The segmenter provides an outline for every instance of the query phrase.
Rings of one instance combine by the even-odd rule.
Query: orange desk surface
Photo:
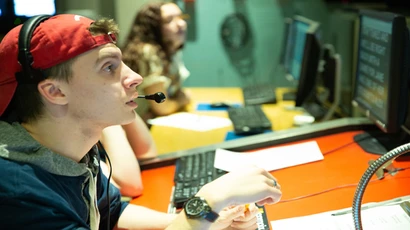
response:
[[[282,199],[278,204],[265,206],[269,220],[275,220],[311,214],[344,208],[351,207],[356,185],[367,168],[369,160],[378,158],[380,156],[366,153],[353,141],[353,136],[361,131],[352,131],[315,138],[324,156],[325,160],[278,170],[271,172],[278,180],[281,185],[283,193]],[[136,204],[145,206],[156,210],[166,212],[173,184],[173,178],[175,166],[168,166],[160,168],[143,171],[142,176],[144,187],[143,195],[130,201]],[[363,198],[363,202],[376,202],[410,194],[410,169],[406,169],[393,176],[387,175],[384,179],[369,183]],[[394,167],[410,168],[410,161],[395,161]]]

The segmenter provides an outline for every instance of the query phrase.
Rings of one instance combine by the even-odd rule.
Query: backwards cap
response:
[[[49,18],[42,22],[34,31],[30,44],[30,51],[33,57],[32,68],[43,70],[54,66],[70,59],[90,50],[102,45],[115,42],[115,37],[111,34],[106,34],[93,36],[88,29],[93,22],[93,20],[82,16],[69,14],[61,14]],[[23,71],[18,61],[18,40],[20,31],[22,26],[20,25],[11,30],[3,39],[0,44],[0,116],[4,113],[14,94],[18,84],[15,75],[18,72]]]

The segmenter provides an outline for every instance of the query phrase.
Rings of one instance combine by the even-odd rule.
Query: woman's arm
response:
[[[143,188],[138,161],[131,145],[131,143],[140,143],[141,147],[138,149],[151,149],[151,147],[145,146],[145,140],[138,140],[144,135],[133,137],[131,134],[130,138],[134,138],[133,140],[129,141],[126,133],[120,125],[106,127],[102,132],[101,142],[111,161],[113,184],[119,188],[122,195],[134,197],[142,194]],[[136,117],[136,120],[130,124],[134,124],[133,128],[138,129],[138,121]],[[147,129],[145,123],[141,124]],[[143,153],[139,153],[140,155],[144,155]],[[136,129],[135,132],[139,132]]]
[[[137,113],[136,118],[132,123],[122,126],[127,138],[130,145],[136,157],[141,160],[157,157],[157,150],[153,139],[149,130],[147,126],[142,119]]]

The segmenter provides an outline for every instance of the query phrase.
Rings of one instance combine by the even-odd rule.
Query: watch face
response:
[[[185,206],[185,211],[186,209],[187,214],[194,216],[199,216],[204,210],[204,202],[199,198],[193,198],[188,201]]]

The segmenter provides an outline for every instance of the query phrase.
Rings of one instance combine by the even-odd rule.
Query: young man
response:
[[[0,45],[0,174],[4,176],[0,181],[0,216],[1,226],[6,229],[158,229],[213,229],[238,228],[247,229],[255,227],[254,213],[247,212],[243,216],[243,210],[237,209],[233,211],[228,207],[250,203],[269,204],[277,202],[281,196],[280,187],[273,176],[264,170],[253,167],[230,173],[204,186],[198,193],[196,197],[187,202],[184,211],[176,216],[121,202],[118,189],[110,185],[107,179],[100,171],[98,154],[95,145],[98,141],[104,128],[114,125],[122,125],[132,122],[135,117],[136,99],[138,94],[135,88],[142,82],[142,78],[123,63],[121,53],[115,43],[118,30],[116,24],[111,20],[99,20],[94,22],[87,18],[76,15],[58,15],[43,20],[34,30],[32,37],[27,39],[26,49],[19,47],[21,26],[16,27],[5,36]],[[34,69],[20,67],[26,62]]]

